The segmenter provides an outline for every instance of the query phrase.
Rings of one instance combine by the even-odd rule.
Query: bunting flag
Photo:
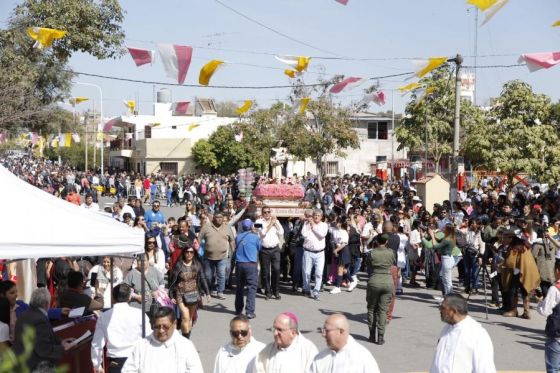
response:
[[[80,137],[78,133],[74,133],[71,135],[74,142],[76,143],[80,143]]]
[[[243,132],[238,133],[240,134],[235,134],[234,137],[237,142],[241,142],[243,139]]]
[[[158,44],[157,47],[168,77],[169,77],[175,80],[180,84],[184,83],[192,58],[193,48],[189,46],[184,46],[168,44]]]
[[[26,30],[28,34],[35,42],[34,47],[40,49],[50,47],[54,41],[54,40],[63,38],[66,34],[66,31],[54,29],[37,27],[31,27]]]
[[[337,2],[343,5],[347,5],[347,4],[349,0],[334,0]]]
[[[421,87],[414,89],[413,92],[416,96],[416,105],[417,105],[424,100],[424,98],[434,92],[435,88],[432,86],[421,86]]]
[[[131,140],[133,137],[133,133],[126,133],[125,136],[125,140]]]
[[[198,127],[201,125],[197,123],[192,123],[188,125],[188,130],[189,132],[193,130],[193,129]]]
[[[150,63],[151,64],[153,63],[155,55],[155,51],[151,50],[141,49],[129,47],[127,47],[128,50],[137,67]]]
[[[253,102],[252,100],[246,100],[243,105],[239,107],[235,110],[237,114],[241,115],[242,114],[246,113],[251,107]]]
[[[560,26],[560,20],[557,21],[552,24],[552,27],[556,27]]]
[[[39,137],[37,133],[31,133],[31,143],[32,145],[36,145],[38,142]]]
[[[63,147],[69,147],[71,146],[72,138],[72,134],[70,133],[60,133],[59,135],[58,146]]]
[[[199,84],[201,85],[208,86],[211,78],[215,72],[224,62],[219,60],[211,60],[211,61],[204,65],[200,71],[199,78]]]
[[[297,71],[298,70],[294,70],[286,69],[285,71],[284,69],[284,74],[291,78],[295,78],[303,74]]]
[[[470,4],[475,6],[482,11],[485,15],[485,19],[481,25],[483,25],[490,21],[490,19],[510,0],[467,0],[467,4]]]
[[[76,96],[78,97],[73,97],[69,99],[70,104],[74,107],[75,107],[75,105],[82,103],[80,102],[88,101],[89,99],[89,98],[81,96]]]
[[[123,100],[124,105],[126,106],[131,114],[133,114],[135,109],[135,101],[133,100]]]
[[[286,55],[284,56],[275,56],[275,57],[278,61],[282,62],[291,66],[297,71],[301,73],[302,72],[306,70],[309,64],[311,58],[310,57],[300,56],[294,56]]]
[[[336,84],[330,89],[330,93],[338,94],[344,90],[350,90],[358,86],[363,83],[365,79],[357,77],[349,77]]]
[[[98,132],[96,137],[96,141],[103,141],[104,139],[104,133],[102,132]]]
[[[398,88],[403,95],[417,88],[421,87],[421,84],[417,82],[414,82],[409,84]]]
[[[150,125],[152,128],[160,126],[161,124],[160,122],[156,122],[154,123],[150,123]]]
[[[311,99],[308,97],[301,99],[299,105],[299,111],[297,111],[301,114],[304,113]]]
[[[530,53],[521,55],[518,61],[520,63],[525,61],[530,72],[533,72],[544,68],[547,69],[556,65],[560,62],[560,52],[544,52],[540,53]]]
[[[50,145],[53,148],[57,148],[59,144],[59,137],[55,137],[51,140]]]
[[[189,101],[186,101],[182,102],[176,102],[172,104],[172,112],[176,114],[187,114],[188,106],[189,108],[190,103]]]
[[[433,70],[437,68],[446,62],[448,58],[446,57],[432,57],[428,59],[411,60],[416,67],[415,76],[419,78],[423,77]]]
[[[110,132],[113,126],[113,125],[117,123],[119,119],[119,117],[117,117],[105,122],[103,129],[103,132]]]
[[[365,95],[360,104],[363,105],[370,103],[368,102],[373,102],[378,105],[381,106],[385,105],[385,94],[381,91],[377,91],[379,92],[375,92],[368,94]]]

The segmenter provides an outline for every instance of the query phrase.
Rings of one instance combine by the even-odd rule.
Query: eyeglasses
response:
[[[161,206],[159,205],[153,205],[154,208],[158,207],[156,208],[158,208]]]
[[[230,330],[230,335],[235,338],[239,338],[240,336],[245,337],[248,335],[249,331],[250,330],[240,330],[238,331]]]
[[[194,254],[194,250],[189,250],[185,252],[187,253],[185,254]]]
[[[146,243],[151,244],[156,244],[156,241],[149,241]]]

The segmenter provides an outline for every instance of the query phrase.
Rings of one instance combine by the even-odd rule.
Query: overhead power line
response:
[[[308,47],[321,52],[336,56],[340,56],[338,54],[312,45],[308,43],[295,38],[282,32],[272,28],[259,21],[252,18],[231,7],[219,0],[213,0],[217,3],[223,7],[240,16],[251,22],[256,24],[274,33],[292,41],[297,43]]]

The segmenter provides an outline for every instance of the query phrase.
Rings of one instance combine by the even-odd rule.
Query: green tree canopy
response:
[[[500,96],[496,99],[484,122],[478,122],[466,127],[466,138],[464,144],[465,153],[474,164],[497,170],[508,176],[508,180],[512,182],[514,176],[519,173],[525,172],[539,181],[552,183],[557,181],[560,176],[560,151],[557,145],[560,139],[557,125],[552,123],[553,118],[550,98],[543,94],[535,94],[530,85],[517,79],[505,84]]]

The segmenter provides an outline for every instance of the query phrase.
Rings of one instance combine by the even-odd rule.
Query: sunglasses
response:
[[[149,241],[146,243],[150,244],[154,244],[157,242],[155,241]]]
[[[189,250],[185,252],[188,254],[194,254],[194,251],[193,250]]]
[[[244,330],[236,331],[230,330],[230,335],[235,338],[239,338],[240,336],[245,337],[248,335],[249,331],[250,330]]]
[[[272,212],[270,210],[268,211],[263,211],[263,214],[267,214]]]

